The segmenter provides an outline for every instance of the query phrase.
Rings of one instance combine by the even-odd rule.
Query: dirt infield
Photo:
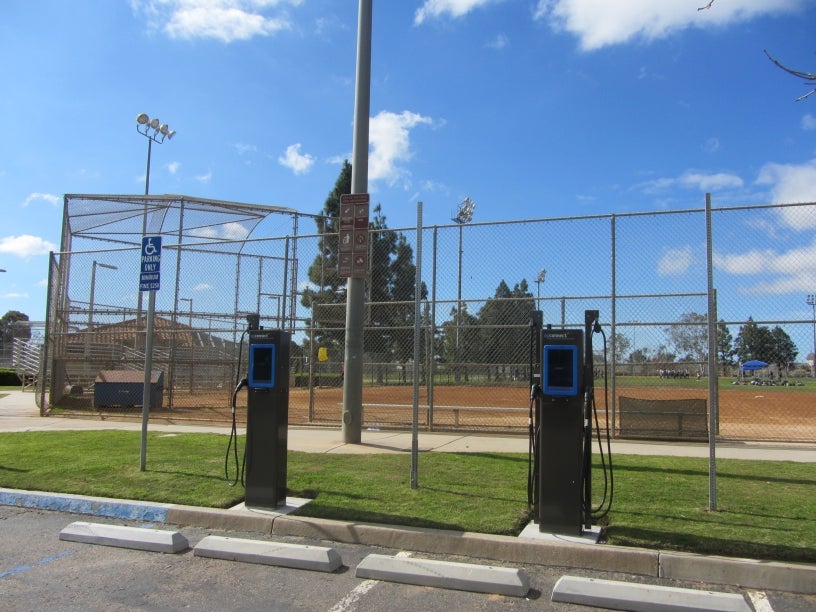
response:
[[[796,388],[735,385],[719,392],[720,436],[726,438],[816,442],[816,391]],[[434,427],[449,427],[526,430],[529,413],[529,390],[525,387],[453,386],[437,386],[434,390]],[[367,387],[363,389],[364,425],[369,426],[411,423],[414,390],[409,386],[387,386],[383,387]],[[617,398],[626,397],[654,400],[677,399],[708,399],[708,388],[618,387],[616,391]],[[314,390],[313,422],[339,423],[342,403],[342,390],[338,388],[323,388]],[[305,389],[291,389],[290,394],[290,423],[308,422],[309,392]],[[595,395],[601,427],[605,427],[605,401],[603,388],[596,388]],[[421,387],[418,404],[422,407],[428,404],[427,389]],[[419,422],[427,427],[427,409],[421,408]]]
[[[735,385],[721,388],[719,396],[719,436],[724,439],[743,440],[766,440],[792,442],[816,442],[816,388]],[[525,384],[511,386],[439,385],[433,389],[433,414],[428,408],[428,389],[420,386],[419,403],[419,425],[426,430],[431,422],[435,431],[447,430],[524,433],[528,431],[529,391]],[[367,428],[407,428],[412,424],[413,387],[409,385],[363,387],[363,426]],[[192,394],[176,390],[172,398],[172,408],[167,408],[169,397],[165,389],[165,409],[151,412],[151,418],[171,422],[201,422],[226,424],[231,421],[230,398],[224,391]],[[340,426],[342,411],[342,387],[317,387],[311,391],[307,388],[291,388],[289,399],[289,424]],[[708,399],[705,380],[696,388],[657,386],[616,386],[619,407],[621,396],[649,400]],[[101,412],[92,407],[91,398],[67,399],[59,402],[69,412],[86,413],[91,410],[96,414],[129,418],[141,414],[139,406]],[[595,395],[600,427],[606,428],[604,388],[596,386]],[[237,400],[237,421],[244,425],[246,414],[246,396],[242,391]],[[616,427],[621,424],[615,415]]]

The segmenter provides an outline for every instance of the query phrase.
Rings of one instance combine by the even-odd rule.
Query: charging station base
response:
[[[312,499],[291,497],[287,497],[284,503],[272,509],[271,508],[247,506],[245,501],[230,508],[231,511],[241,511],[265,514],[274,516],[281,515],[286,515],[291,513],[312,501]]]
[[[518,537],[521,539],[531,539],[558,542],[565,542],[581,544],[597,544],[602,532],[602,527],[593,525],[589,530],[583,529],[581,535],[568,535],[553,533],[539,531],[538,522],[532,521],[522,530]]]

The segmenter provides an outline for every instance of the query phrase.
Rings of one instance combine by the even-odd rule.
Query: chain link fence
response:
[[[702,400],[719,414],[718,433],[721,438],[816,441],[816,387],[811,354],[816,344],[816,307],[806,301],[806,287],[816,287],[816,251],[812,246],[816,204],[724,208],[487,223],[460,223],[422,228],[422,290],[414,291],[417,228],[371,229],[364,335],[363,423],[367,428],[404,427],[411,425],[415,371],[419,377],[420,425],[427,430],[527,431],[530,389],[536,360],[531,348],[530,312],[542,310],[545,326],[583,328],[586,310],[599,310],[602,333],[593,336],[596,402],[602,427],[626,436],[620,405],[630,400]],[[150,418],[227,421],[235,382],[246,365],[246,315],[257,313],[263,327],[284,329],[292,334],[289,423],[339,426],[341,416],[345,330],[345,282],[337,274],[337,235],[313,233],[315,217],[285,209],[166,196],[66,196],[63,244],[51,261],[47,331],[40,387],[46,409],[126,415],[141,413],[141,391],[118,402],[102,402],[95,392],[101,372],[139,372],[144,366],[146,302],[138,290],[141,235],[162,235],[161,288],[156,294],[153,370],[161,373],[161,402]],[[716,328],[716,355],[709,350],[709,333]],[[415,325],[420,335],[419,354],[413,354]],[[746,370],[748,358],[768,366]],[[420,321],[415,321],[415,298],[420,300]],[[716,326],[708,325],[712,304]],[[713,395],[709,375],[716,374]]]

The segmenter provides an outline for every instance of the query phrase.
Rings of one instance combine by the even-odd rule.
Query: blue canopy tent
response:
[[[742,378],[744,372],[752,372],[768,367],[768,363],[758,360],[750,360],[740,365],[739,371],[740,373],[740,377]]]

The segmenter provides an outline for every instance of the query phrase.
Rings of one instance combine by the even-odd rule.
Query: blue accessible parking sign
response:
[[[154,291],[160,289],[160,280],[161,236],[146,236],[142,238],[141,258],[140,291]]]

